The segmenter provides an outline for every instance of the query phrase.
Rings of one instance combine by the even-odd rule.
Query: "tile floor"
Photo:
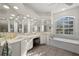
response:
[[[35,47],[27,52],[27,56],[79,56],[79,54],[76,54],[62,49],[55,47],[48,46],[44,45],[40,45],[40,46]]]

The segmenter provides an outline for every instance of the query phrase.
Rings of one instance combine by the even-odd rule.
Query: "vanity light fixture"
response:
[[[17,10],[18,9],[20,9],[16,6],[12,7]]]
[[[15,18],[15,20],[18,20],[18,18]]]
[[[3,5],[4,8],[9,9],[10,9],[10,7],[6,5]]]

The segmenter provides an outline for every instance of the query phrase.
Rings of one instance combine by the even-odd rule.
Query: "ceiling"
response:
[[[26,3],[28,4],[25,3],[23,4],[31,8],[37,12],[42,12],[40,13],[44,12],[42,13],[50,12],[50,6],[49,5],[51,4],[47,3]]]
[[[79,5],[78,3],[26,3],[28,4],[23,4],[31,8],[37,12],[38,13],[50,13],[52,9],[54,13],[61,11],[65,9],[68,9]]]
[[[0,19],[3,18],[8,18],[8,20],[10,16],[11,18],[11,14],[19,15],[17,14],[24,16],[28,15],[26,14],[30,14],[30,15],[38,17],[38,15],[43,15],[47,16],[45,17],[50,16],[52,10],[54,14],[55,13],[71,8],[77,6],[79,6],[79,4],[77,3],[5,3],[7,4],[3,3],[1,4],[0,5]],[[7,5],[11,8],[9,10],[3,7],[3,5]],[[16,6],[20,9],[14,9],[13,6]],[[37,13],[32,12],[35,11]],[[27,9],[27,7],[28,7],[28,8]],[[30,8],[30,9],[29,10],[29,8]],[[33,10],[34,11],[32,11],[32,10]],[[30,13],[30,11],[31,11],[31,12]]]
[[[29,14],[31,18],[39,18],[40,17],[42,19],[50,19],[51,12],[52,10],[54,14],[55,13],[66,10],[70,8],[72,8],[76,6],[79,6],[79,4],[77,3],[0,3],[0,24],[3,23],[7,24],[6,23],[8,22],[3,20],[10,19],[14,20],[12,19],[14,16],[11,15],[14,14],[15,16],[19,16],[20,17],[21,16],[23,17],[21,18],[25,17],[27,17]],[[10,7],[10,9],[7,9],[2,6],[5,5],[6,5]],[[19,9],[13,7],[15,6],[19,8]],[[16,17],[17,19],[18,17]],[[20,20],[20,19],[19,18],[19,20]],[[21,19],[21,20],[22,20],[22,19]]]

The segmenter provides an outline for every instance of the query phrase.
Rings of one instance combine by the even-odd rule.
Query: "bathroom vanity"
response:
[[[15,38],[7,40],[10,48],[11,48],[12,52],[12,56],[26,56],[27,55],[27,51],[33,48],[33,39],[36,38],[40,37],[40,44],[47,44],[47,36],[50,34],[46,33],[33,33],[29,34],[18,34]],[[2,40],[1,42],[0,40],[0,46],[2,46],[3,46],[3,45],[5,41],[6,40]],[[3,47],[1,47],[0,51],[2,48]],[[1,55],[1,50],[0,53]]]

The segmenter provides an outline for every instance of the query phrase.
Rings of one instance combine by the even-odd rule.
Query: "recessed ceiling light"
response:
[[[13,17],[8,17],[11,19],[13,19]]]
[[[30,17],[30,15],[28,14],[25,16]]]
[[[26,19],[26,17],[22,17],[25,19]]]
[[[14,17],[16,15],[12,14],[10,15]]]
[[[15,9],[20,9],[16,6],[12,7]]]
[[[9,6],[5,5],[3,5],[4,8],[9,9],[10,9]]]
[[[67,8],[63,8],[62,11],[63,11]]]

